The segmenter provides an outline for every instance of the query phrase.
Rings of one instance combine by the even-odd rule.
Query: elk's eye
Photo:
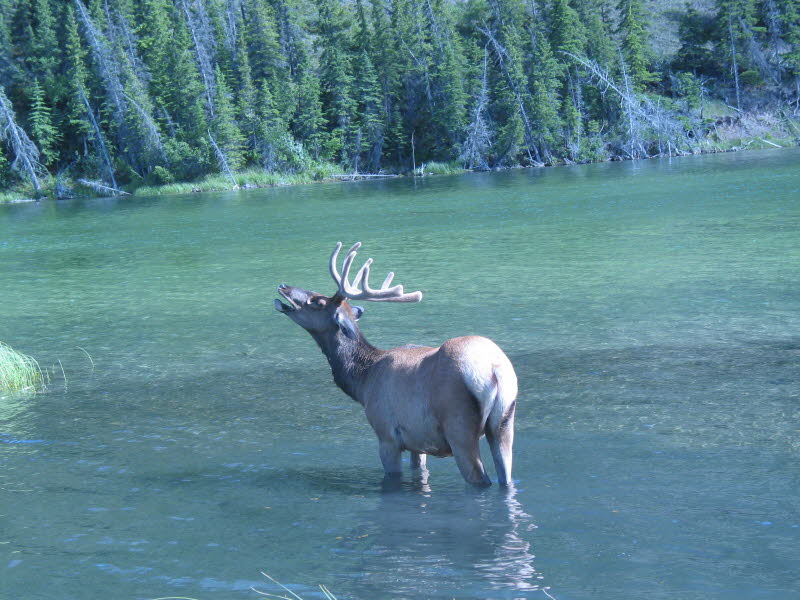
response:
[[[312,308],[324,308],[327,302],[326,298],[319,296],[309,298],[308,303]]]

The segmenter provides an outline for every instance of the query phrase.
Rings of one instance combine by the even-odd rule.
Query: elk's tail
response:
[[[484,426],[492,431],[497,431],[502,428],[513,412],[518,391],[518,385],[516,375],[509,362],[493,365],[492,376],[495,386],[494,400],[488,408],[488,413]]]
[[[487,427],[491,431],[496,431],[508,417],[515,403],[518,390],[517,378],[513,368],[507,357],[495,346],[496,352],[491,360],[474,361],[468,369],[462,369],[466,385],[477,401],[481,412],[481,429],[482,433]]]

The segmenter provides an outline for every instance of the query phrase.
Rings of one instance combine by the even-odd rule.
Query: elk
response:
[[[423,296],[420,291],[405,293],[401,284],[389,287],[395,274],[390,272],[379,289],[370,288],[369,280],[371,258],[367,260],[350,283],[350,268],[362,243],[354,244],[344,258],[341,276],[336,268],[342,245],[339,241],[330,258],[330,272],[339,289],[331,297],[284,284],[278,286],[278,293],[288,304],[275,298],[274,307],[308,331],[328,360],[336,385],[365,408],[366,417],[378,437],[380,458],[387,478],[398,478],[401,473],[401,453],[410,450],[412,469],[425,469],[427,454],[439,457],[453,456],[464,479],[475,486],[491,486],[480,456],[479,441],[484,434],[490,447],[499,483],[505,486],[511,484],[512,454],[517,387],[517,378],[511,363],[501,349],[490,339],[478,336],[459,337],[447,340],[439,348],[411,345],[384,350],[373,347],[361,333],[357,323],[364,309],[347,301],[419,302]]]

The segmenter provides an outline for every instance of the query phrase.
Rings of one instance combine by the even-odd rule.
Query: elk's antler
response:
[[[422,298],[422,291],[417,291],[405,294],[402,284],[389,287],[394,276],[394,272],[389,272],[380,289],[376,290],[369,287],[369,279],[370,269],[373,259],[369,258],[358,271],[351,285],[349,281],[349,272],[358,250],[361,246],[361,241],[352,246],[345,257],[342,267],[342,274],[340,275],[337,269],[338,256],[342,246],[342,242],[338,242],[330,258],[330,271],[339,288],[338,293],[347,298],[357,300],[402,302],[419,302]]]

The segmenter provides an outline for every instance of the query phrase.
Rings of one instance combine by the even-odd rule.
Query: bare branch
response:
[[[41,190],[38,175],[44,169],[38,161],[40,154],[38,149],[34,143],[28,136],[22,127],[17,124],[14,110],[3,89],[0,86],[0,140],[4,140],[15,156],[11,166],[15,170],[25,173],[30,179],[37,193]]]

